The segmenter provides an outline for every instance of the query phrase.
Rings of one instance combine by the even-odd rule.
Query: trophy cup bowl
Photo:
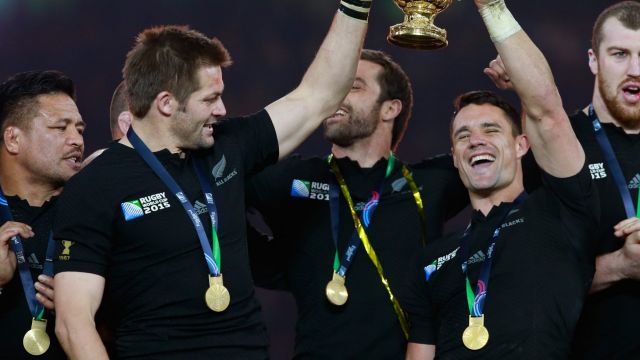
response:
[[[401,47],[428,50],[432,50],[442,48],[448,46],[447,31],[434,25],[434,20],[437,15],[451,5],[452,0],[394,0],[397,6],[401,8],[405,15],[404,22],[390,27],[390,29],[387,39],[390,43]]]

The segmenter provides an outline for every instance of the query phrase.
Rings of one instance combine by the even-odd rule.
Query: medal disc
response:
[[[212,311],[219,312],[226,310],[230,303],[230,295],[227,289],[223,284],[221,275],[217,277],[210,276],[210,286],[207,290],[205,294],[205,301],[207,305]]]
[[[345,284],[345,278],[335,273],[334,274],[332,280],[327,284],[326,289],[326,295],[329,301],[334,305],[341,306],[345,304],[348,298],[348,293]]]
[[[26,351],[30,354],[36,356],[44,354],[48,349],[50,345],[50,339],[48,335],[45,330],[32,328],[25,335],[23,339],[23,345]]]
[[[464,331],[462,335],[462,339],[463,343],[468,349],[473,350],[478,350],[483,348],[488,343],[489,337],[489,333],[484,324],[484,314],[479,317],[469,317],[469,325]]]

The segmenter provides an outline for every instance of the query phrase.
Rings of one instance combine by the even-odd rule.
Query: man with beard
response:
[[[299,85],[291,92],[252,115],[222,122],[226,109],[222,100],[223,86],[222,69],[230,64],[230,56],[220,41],[185,27],[161,26],[144,30],[127,56],[123,71],[129,107],[133,120],[126,137],[115,143],[68,184],[60,201],[54,224],[54,235],[59,244],[55,278],[58,321],[56,333],[67,354],[74,359],[106,359],[107,354],[95,328],[94,316],[104,296],[105,310],[115,322],[116,357],[120,358],[169,359],[263,359],[267,357],[268,340],[254,291],[247,252],[244,194],[246,178],[286,155],[336,110],[352,84],[367,24],[370,1],[342,0],[326,37]],[[205,204],[206,212],[198,214],[198,203]]]
[[[640,3],[633,1],[624,1],[609,7],[600,14],[593,28],[592,49],[588,51],[590,68],[595,77],[595,82],[592,104],[570,117],[572,126],[585,151],[591,175],[600,193],[601,225],[598,232],[596,270],[591,289],[591,293],[586,303],[574,340],[573,353],[576,359],[636,359],[640,357],[640,344],[635,333],[633,324],[640,322],[640,314],[635,310],[640,301],[640,244],[635,236],[630,236],[637,216],[637,198],[640,187],[640,163],[636,155],[640,150],[640,51]],[[494,81],[498,87],[505,89],[512,87],[503,65],[498,57],[485,71]],[[535,184],[538,177],[536,173],[525,173],[527,186]]]
[[[9,213],[2,212],[0,234],[0,359],[25,359],[46,350],[39,358],[46,359],[67,359],[54,334],[55,319],[53,315],[53,274],[50,270],[53,242],[50,236],[53,219],[53,211],[62,188],[69,178],[79,171],[83,152],[83,131],[85,126],[75,103],[75,91],[73,83],[68,77],[56,71],[35,71],[16,74],[0,85],[0,119],[2,134],[0,141],[0,206],[9,208]],[[42,343],[42,348],[24,347],[23,338],[35,326],[45,326],[51,344],[48,349]],[[43,305],[47,310],[41,313]]]
[[[407,359],[567,359],[570,353],[572,336],[594,272],[593,244],[598,222],[597,193],[585,161],[585,154],[573,131],[549,67],[543,55],[517,23],[502,0],[474,0],[495,46],[511,76],[514,87],[522,102],[525,115],[522,127],[519,114],[510,105],[493,93],[480,90],[464,94],[455,101],[456,111],[451,123],[451,137],[454,162],[468,191],[474,211],[469,225],[463,234],[454,234],[435,241],[426,248],[411,277],[409,294],[405,299],[412,327]],[[544,185],[530,193],[525,193],[521,160],[530,147],[541,170]]]
[[[380,51],[363,50],[352,88],[337,112],[323,121],[324,137],[332,144],[331,155],[306,159],[295,156],[265,170],[252,179],[248,193],[248,202],[260,211],[275,237],[270,243],[258,238],[250,242],[252,268],[257,285],[290,290],[299,306],[295,358],[368,359],[403,359],[406,346],[406,319],[397,298],[408,269],[409,261],[427,242],[441,235],[444,222],[466,206],[468,199],[449,156],[436,157],[411,166],[404,165],[392,152],[400,142],[411,114],[412,96],[410,81],[400,66]]]

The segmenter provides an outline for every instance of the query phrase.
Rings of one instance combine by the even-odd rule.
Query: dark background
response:
[[[137,33],[149,26],[163,24],[186,24],[210,36],[216,36],[225,44],[234,59],[234,65],[224,71],[225,89],[224,99],[230,117],[256,111],[285,94],[297,85],[327,30],[338,4],[337,0],[218,1],[192,0],[113,0],[109,1],[67,0],[0,0],[0,79],[4,79],[13,73],[33,69],[59,69],[76,81],[80,111],[88,125],[85,135],[86,155],[109,142],[108,108],[113,90],[120,80],[124,57]],[[493,89],[493,84],[482,74],[482,69],[496,54],[472,0],[455,1],[435,22],[449,31],[449,48],[431,52],[402,49],[389,45],[385,40],[389,26],[401,21],[403,15],[391,0],[374,0],[365,47],[387,51],[401,64],[412,79],[415,99],[414,116],[398,153],[403,160],[414,161],[429,155],[449,151],[448,122],[451,112],[451,101],[458,93],[474,89]],[[593,89],[593,78],[587,66],[587,51],[590,47],[591,27],[598,13],[616,0],[559,0],[508,1],[508,5],[520,23],[545,54],[553,70],[567,110],[572,111],[588,104]],[[293,304],[290,298],[279,294],[260,292],[272,337],[274,358],[290,358],[293,327]],[[328,153],[329,147],[316,132],[298,151],[306,154]],[[508,94],[515,104],[518,99]]]

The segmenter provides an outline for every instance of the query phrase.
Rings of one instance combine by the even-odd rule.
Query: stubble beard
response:
[[[366,138],[372,135],[375,131],[377,127],[377,115],[380,109],[380,104],[377,104],[367,115],[361,116],[352,112],[352,108],[348,106],[349,118],[345,121],[340,122],[330,126],[326,126],[326,119],[323,123],[324,132],[323,133],[323,137],[330,142],[341,147],[348,147],[352,145],[358,140]]]
[[[637,103],[633,106],[626,106],[622,101],[617,98],[617,93],[618,87],[614,87],[612,91],[609,85],[602,77],[598,77],[598,85],[602,100],[611,116],[625,129],[636,129],[640,128],[640,103]]]

